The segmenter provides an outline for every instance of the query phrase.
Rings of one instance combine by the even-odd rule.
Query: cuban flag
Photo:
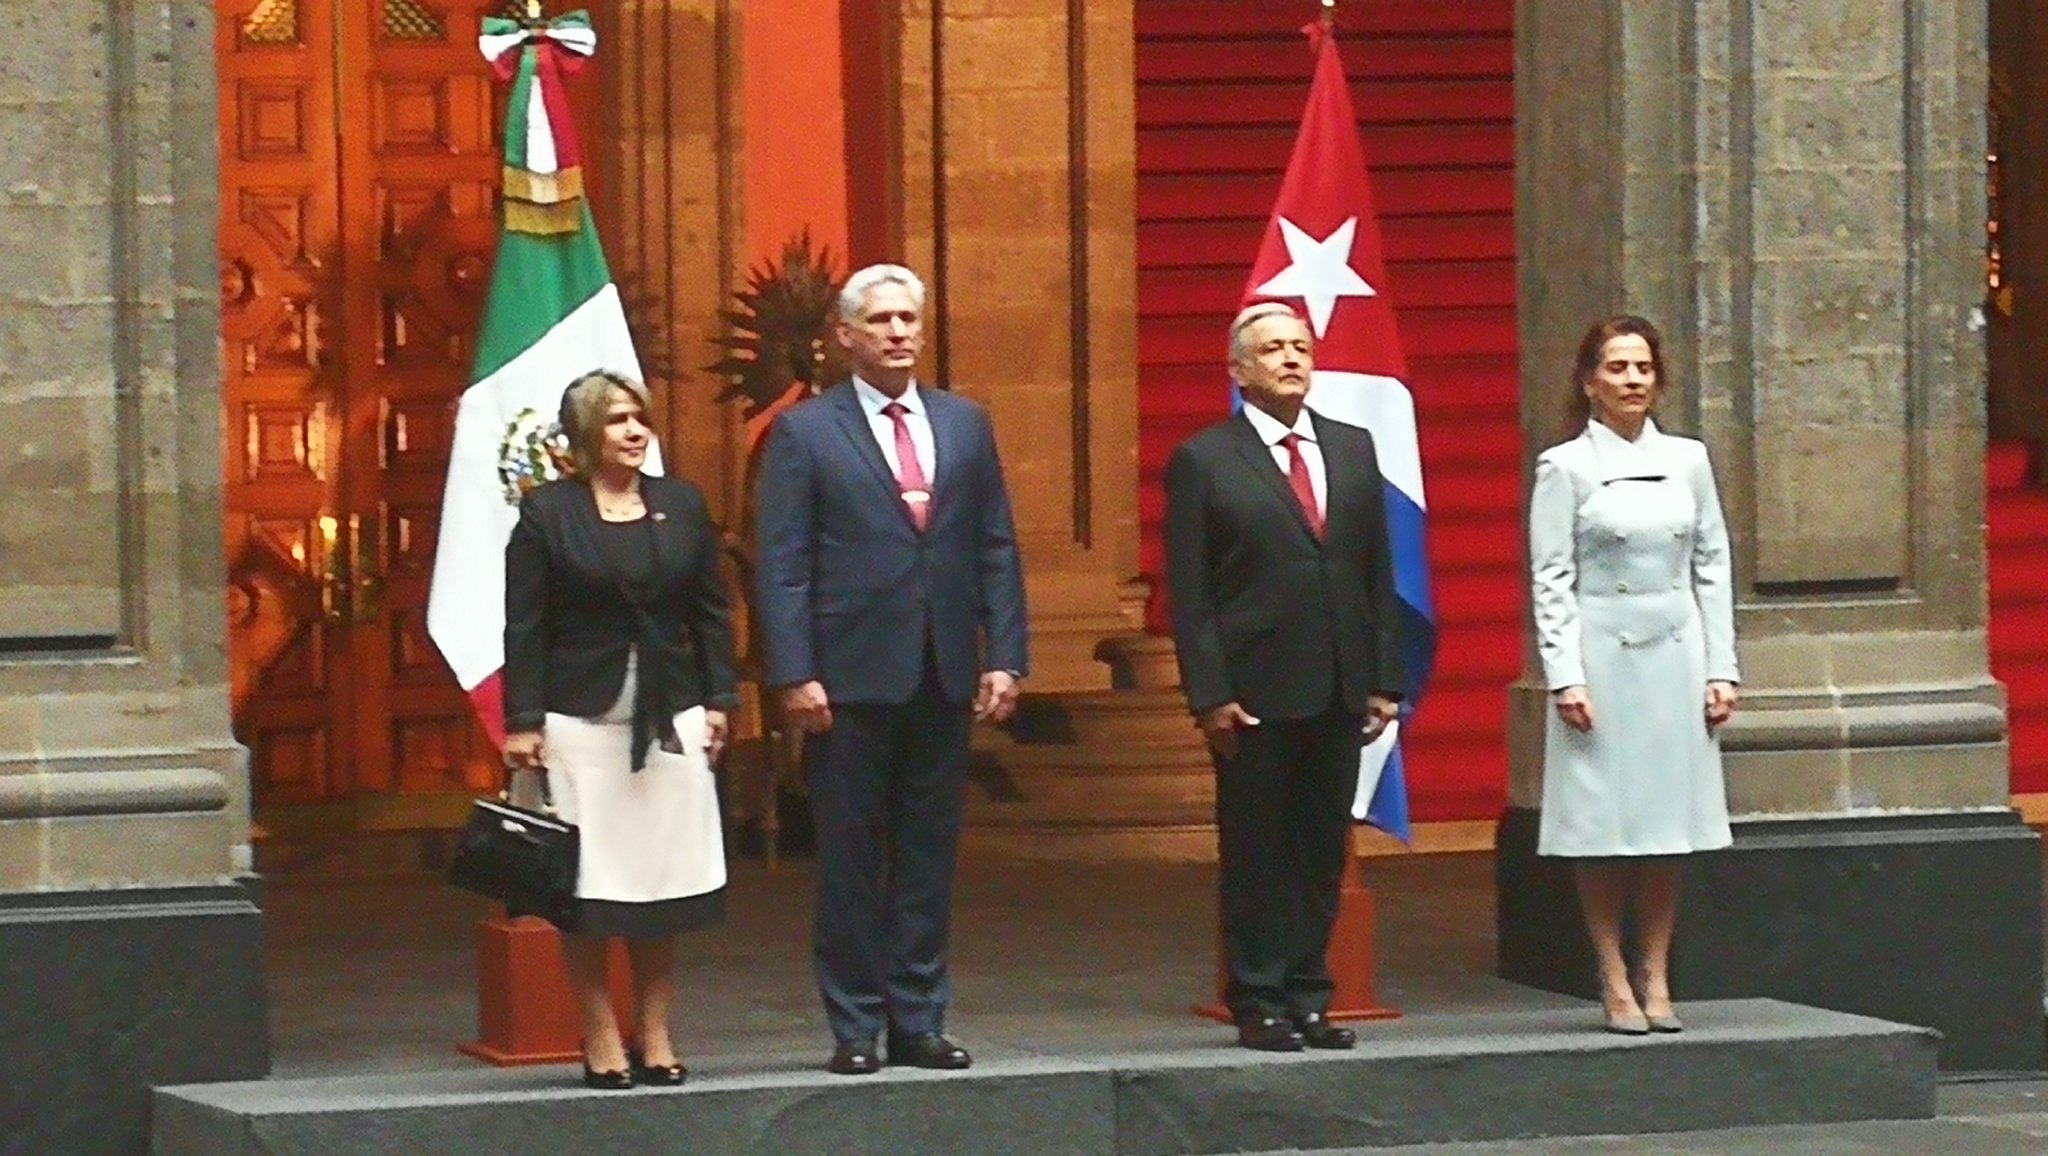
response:
[[[1313,81],[1297,140],[1259,253],[1248,279],[1242,303],[1273,300],[1300,302],[1316,338],[1309,406],[1323,416],[1370,430],[1383,476],[1408,679],[1400,718],[1363,751],[1352,815],[1406,841],[1411,833],[1400,743],[1401,726],[1414,711],[1435,659],[1436,627],[1425,553],[1426,508],[1413,400],[1393,309],[1386,296],[1384,249],[1350,96],[1334,36],[1324,24],[1307,27],[1316,59]]]

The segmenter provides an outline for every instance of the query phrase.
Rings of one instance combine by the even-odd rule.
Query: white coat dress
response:
[[[1582,734],[1548,711],[1538,854],[1566,857],[1671,856],[1726,847],[1731,839],[1719,745],[1703,719],[1707,681],[1740,681],[1735,652],[1729,544],[1711,465],[1700,441],[1661,433],[1650,421],[1632,443],[1596,420],[1579,437],[1546,450],[1538,459],[1530,507],[1529,539],[1534,620],[1547,688],[1586,687],[1595,726]]]

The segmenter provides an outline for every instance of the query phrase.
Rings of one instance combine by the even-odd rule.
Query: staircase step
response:
[[[1993,547],[2034,542],[2048,535],[2048,486],[1992,491],[1987,498],[1987,538]]]
[[[2034,447],[2029,442],[2014,440],[1994,440],[1987,446],[1986,463],[1988,485],[1994,489],[2008,489],[2029,485],[2035,477],[2036,456]]]
[[[2048,602],[2048,526],[2043,526],[2035,537],[2002,542],[1988,552],[1989,595],[1994,612],[2001,603]]]
[[[1013,1034],[998,1018],[978,1023],[974,1068],[939,1080],[885,1075],[854,1083],[822,1073],[810,1055],[694,1055],[687,1090],[623,1095],[577,1089],[564,1069],[466,1068],[325,1079],[282,1079],[156,1089],[150,1114],[151,1152],[158,1156],[290,1156],[490,1151],[500,1156],[677,1150],[679,1136],[706,1156],[766,1151],[792,1156],[853,1151],[1028,1156],[1078,1152],[1257,1152],[1372,1147],[1539,1136],[1614,1135],[1876,1119],[1930,1119],[1936,1108],[1936,1036],[1932,1031],[1767,1000],[1689,1002],[1685,1034],[1650,1042],[1594,1032],[1585,1005],[1414,1018],[1369,1025],[1357,1050],[1271,1057],[1217,1045],[1217,1030],[1183,1016],[1135,1038],[1110,1015],[1089,1011],[1097,1035],[1076,1047],[1036,1018]]]
[[[1991,604],[1988,628],[1990,651],[1995,667],[2003,658],[2021,659],[2048,654],[2048,601],[2033,603],[2015,603],[1996,601]]]
[[[1007,773],[1033,773],[1055,769],[1065,773],[1087,776],[1136,775],[1198,766],[1206,771],[1209,765],[1200,732],[1184,717],[1186,739],[1163,743],[1124,743],[1112,745],[1084,742],[1017,745],[1001,753],[998,764]]]

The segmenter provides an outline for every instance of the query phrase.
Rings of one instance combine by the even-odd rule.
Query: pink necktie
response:
[[[900,493],[916,529],[922,533],[928,523],[931,496],[906,418],[907,408],[899,402],[889,402],[881,411],[893,421],[897,466],[896,475]]]
[[[1281,440],[1289,455],[1288,478],[1290,486],[1316,538],[1323,539],[1325,527],[1324,517],[1317,504],[1308,467],[1300,448],[1303,438],[1299,434],[1289,433]]]

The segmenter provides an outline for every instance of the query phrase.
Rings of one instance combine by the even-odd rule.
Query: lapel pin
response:
[[[653,521],[660,522],[667,520],[667,515],[663,512],[657,511],[652,514]]]

